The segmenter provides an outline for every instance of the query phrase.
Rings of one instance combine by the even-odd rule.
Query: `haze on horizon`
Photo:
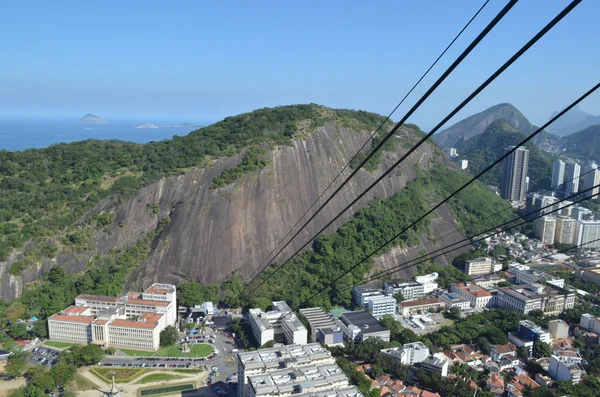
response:
[[[35,115],[80,117],[89,112],[107,119],[133,116],[194,122],[198,120],[214,120],[263,107],[300,103],[317,103],[331,107],[360,109],[388,114],[416,80],[483,3],[432,1],[423,2],[383,2],[378,4],[310,1],[298,3],[263,2],[251,4],[239,1],[215,4],[188,1],[174,4],[155,2],[111,2],[98,4],[67,2],[39,3],[34,7],[18,2],[5,3],[0,20],[0,50],[4,56],[0,66],[0,116]],[[600,62],[599,29],[600,2],[585,1],[460,114],[454,121],[502,102],[510,102],[538,125],[597,82],[597,66]],[[520,1],[507,16],[410,120],[425,129],[433,126],[567,4],[566,0]],[[393,118],[398,119],[504,5],[504,1],[492,0],[434,71]],[[581,105],[583,111],[600,114],[600,97],[596,95]]]

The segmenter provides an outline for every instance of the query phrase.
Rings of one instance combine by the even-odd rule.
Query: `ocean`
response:
[[[44,148],[54,144],[93,139],[107,140],[114,139],[131,142],[142,143],[153,141],[158,141],[171,138],[175,135],[183,136],[198,128],[193,126],[183,127],[165,127],[149,129],[137,129],[132,127],[145,122],[157,125],[174,125],[179,123],[171,121],[146,120],[132,121],[117,121],[106,124],[80,124],[78,120],[69,119],[43,118],[28,119],[24,118],[0,118],[0,150],[21,151],[32,148]],[[201,122],[194,125],[207,125],[211,122]]]

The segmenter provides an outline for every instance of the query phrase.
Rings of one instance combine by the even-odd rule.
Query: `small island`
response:
[[[100,117],[92,114],[86,114],[86,115],[82,117],[79,121],[80,124],[107,124],[107,121]]]
[[[140,129],[156,129],[161,127],[150,123],[142,123],[131,128]]]

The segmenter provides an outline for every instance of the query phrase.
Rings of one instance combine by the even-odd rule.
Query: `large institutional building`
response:
[[[287,343],[294,344],[307,344],[308,332],[300,320],[293,312],[285,301],[272,301],[272,311],[263,312],[260,308],[250,309],[248,316],[249,322],[254,335],[258,343],[262,345],[270,341],[275,340],[276,335],[281,334],[283,335]]]
[[[166,326],[175,324],[177,316],[176,305],[176,289],[174,285],[155,283],[143,293],[135,292],[130,292],[121,297],[100,296],[83,294],[76,297],[75,304],[48,318],[49,340],[79,343],[94,343],[106,347],[117,347],[146,350],[158,350],[160,333]]]

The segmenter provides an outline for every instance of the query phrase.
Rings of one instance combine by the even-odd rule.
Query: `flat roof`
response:
[[[365,334],[387,331],[387,329],[380,324],[376,318],[371,315],[368,311],[358,311],[356,312],[351,312],[342,314],[341,317],[345,318],[347,322],[360,328],[361,332]]]
[[[149,288],[144,291],[145,294],[166,295],[167,293],[171,293],[175,291],[175,286],[170,284],[166,284],[156,283],[152,285]]]
[[[71,305],[64,310],[65,313],[71,313],[80,315],[82,314],[89,309],[89,307],[83,306],[75,306]]]
[[[120,298],[116,297],[106,296],[96,295],[80,294],[74,299],[80,299],[96,301],[112,302],[115,303],[119,302]]]
[[[159,324],[155,323],[141,322],[130,320],[114,319],[116,320],[111,321],[109,325],[110,326],[129,328],[150,329],[154,329]]]
[[[398,304],[402,307],[408,307],[421,306],[433,304],[440,304],[442,303],[441,299],[437,298],[429,298],[431,299],[426,299],[410,301],[405,301]]]
[[[90,316],[68,315],[54,314],[48,319],[54,321],[67,322],[80,323],[91,324],[95,319],[95,317]]]
[[[168,306],[171,302],[157,301],[142,299],[128,299],[126,303],[127,304],[137,305],[158,306],[164,307]]]
[[[360,286],[356,286],[352,289],[355,291],[361,294],[366,293],[380,292],[383,293],[381,288],[376,287],[374,286],[362,285]]]

